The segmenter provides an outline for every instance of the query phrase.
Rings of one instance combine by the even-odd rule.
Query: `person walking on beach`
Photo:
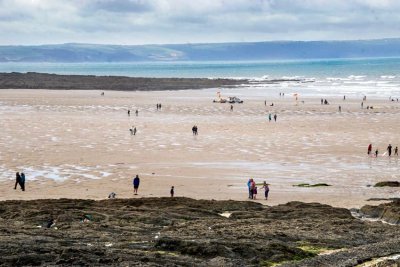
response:
[[[255,179],[251,179],[250,190],[251,199],[254,199],[254,193],[256,189],[254,188],[256,188],[256,184],[254,180]]]
[[[137,117],[139,112],[137,108],[135,112],[135,113]]]
[[[133,129],[133,135],[136,135],[137,130],[135,126]]]
[[[367,154],[370,155],[372,150],[372,144],[369,144]]]
[[[387,148],[389,158],[391,156],[392,152],[392,146],[390,143]]]
[[[252,178],[250,178],[247,183],[248,189],[248,198],[251,199],[252,198],[251,193],[251,188]]]
[[[134,195],[137,195],[138,194],[138,190],[140,182],[140,179],[138,175],[135,175],[137,176],[133,179]]]
[[[256,200],[257,194],[257,186],[255,186],[253,190],[253,199]]]
[[[269,187],[267,183],[265,182],[267,181],[264,181],[263,186],[261,189],[264,189],[265,200],[269,199],[268,198],[269,191]]]
[[[321,99],[320,101],[321,103],[322,106],[324,102],[322,98]]]
[[[130,116],[130,112],[129,108],[127,112],[128,116]]]
[[[264,104],[266,107],[267,102],[265,99]]]
[[[375,156],[377,159],[378,155],[378,149],[376,149],[375,152]]]
[[[192,128],[193,135],[196,135],[194,136],[198,135],[198,128],[195,124]]]
[[[231,111],[233,111],[233,105],[231,105],[230,108]]]
[[[339,112],[341,112],[341,107],[340,104],[338,110],[339,108]]]
[[[277,114],[274,114],[274,120],[276,123],[277,119]]]
[[[20,175],[20,186],[23,192],[24,190],[25,192],[25,174],[22,172]]]
[[[19,172],[16,172],[16,179],[14,188],[15,190],[17,189],[17,185],[21,185],[20,186],[22,190],[21,181],[21,177]]]
[[[398,147],[396,146],[394,150],[394,155],[397,156],[398,156]]]
[[[171,197],[174,197],[174,186],[172,186],[170,190],[170,193]]]
[[[361,102],[361,109],[363,109],[363,102]]]

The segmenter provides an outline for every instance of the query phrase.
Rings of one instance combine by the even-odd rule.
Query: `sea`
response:
[[[212,78],[250,79],[252,84],[246,88],[255,92],[262,92],[254,90],[263,90],[267,93],[279,91],[314,96],[337,95],[345,95],[361,97],[365,95],[380,98],[400,98],[400,58],[370,58],[366,59],[329,59],[307,60],[259,61],[234,61],[168,62],[141,62],[117,63],[113,62],[97,63],[18,63],[14,62],[0,63],[0,72],[34,72],[60,74],[93,75],[143,77]],[[271,84],[270,80],[282,79],[286,81]]]

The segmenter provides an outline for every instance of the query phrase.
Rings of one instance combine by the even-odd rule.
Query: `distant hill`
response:
[[[379,40],[337,41],[285,41],[238,43],[183,44],[168,45],[108,45],[86,44],[71,44],[28,46],[0,46],[0,62],[126,62],[149,61],[195,61],[266,60],[299,59],[340,58],[398,57],[400,57],[400,39],[381,39]]]

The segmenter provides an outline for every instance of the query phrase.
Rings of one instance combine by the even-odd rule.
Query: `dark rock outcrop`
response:
[[[19,201],[5,201],[0,204],[0,266],[22,266],[26,265],[47,266],[129,266],[134,265],[143,266],[270,266],[278,263],[303,264],[303,266],[327,266],[336,260],[340,263],[333,266],[350,266],[354,263],[366,261],[369,257],[380,257],[400,252],[400,243],[398,239],[398,227],[378,222],[366,222],[354,218],[347,209],[337,208],[316,203],[291,202],[284,205],[269,207],[253,202],[195,200],[186,198],[148,198],[144,199],[116,199],[99,201],[70,199]],[[334,250],[329,256],[318,256],[318,250]],[[221,216],[224,211],[232,214],[229,218]],[[47,229],[50,219],[55,220],[55,224]],[[90,222],[82,222],[85,214]]]
[[[361,215],[371,218],[374,218],[382,220],[389,223],[396,224],[400,224],[400,199],[397,199],[390,203],[383,204],[376,206],[367,205],[362,207],[360,210]]]
[[[400,187],[400,182],[396,181],[382,181],[384,182],[379,182],[374,185],[374,187]]]

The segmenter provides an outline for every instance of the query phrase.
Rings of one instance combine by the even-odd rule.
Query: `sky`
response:
[[[0,45],[28,45],[74,43],[120,44],[123,45],[146,44],[198,43],[241,42],[284,40],[347,40],[393,38],[400,37],[400,0],[0,0]]]

